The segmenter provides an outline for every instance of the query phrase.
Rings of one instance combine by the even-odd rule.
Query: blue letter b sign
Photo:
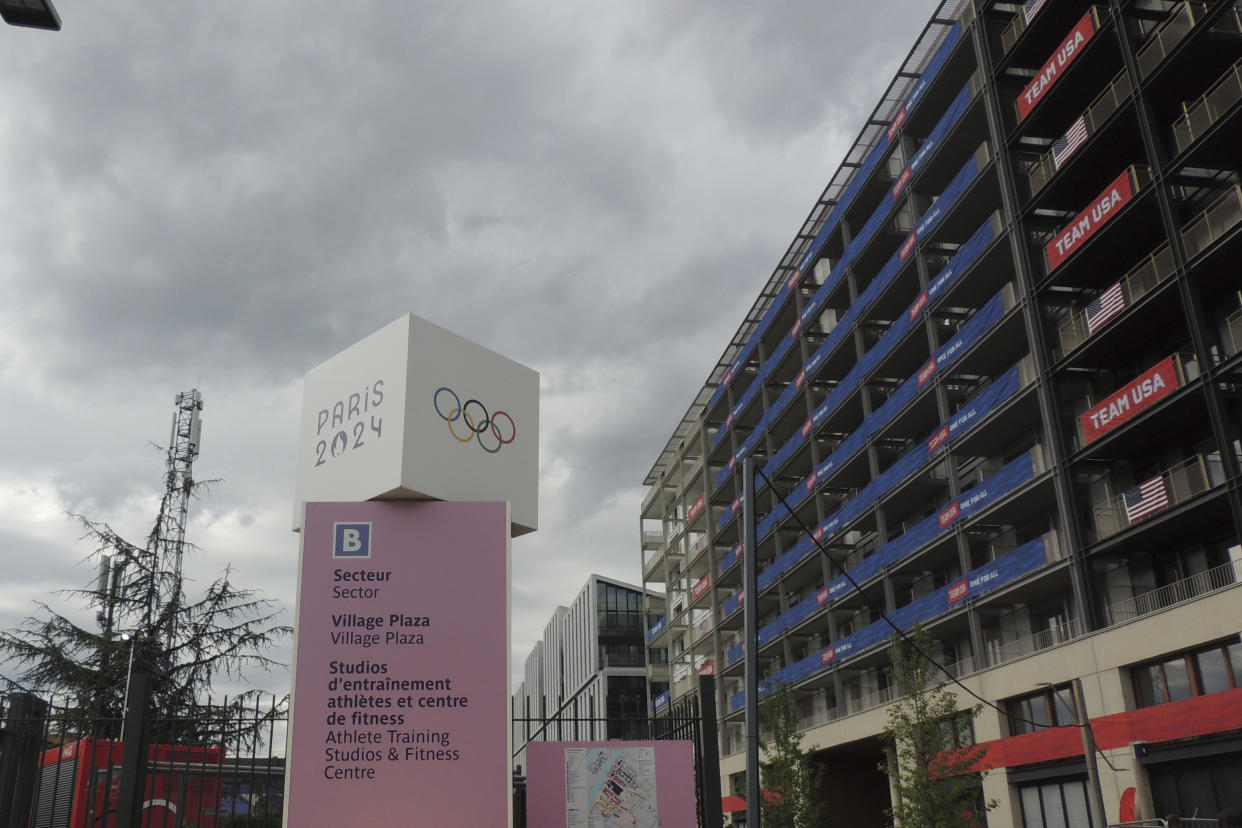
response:
[[[334,537],[333,558],[370,558],[371,523],[334,523]]]

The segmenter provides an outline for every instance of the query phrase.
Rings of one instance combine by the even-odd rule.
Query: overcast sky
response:
[[[236,580],[284,603],[293,621],[298,537],[289,531],[303,374],[408,310],[531,367],[542,375],[540,530],[513,542],[513,669],[516,674],[557,604],[568,604],[592,572],[639,582],[638,512],[643,479],[936,5],[926,0],[720,2],[524,0],[390,3],[271,0],[250,4],[56,0],[63,32],[0,27],[0,626],[8,629],[59,588],[84,585],[93,575],[69,512],[105,521],[136,542],[147,536],[162,491],[163,453],[176,392],[196,387],[204,396],[202,452],[194,476],[222,482],[192,506],[187,538],[203,547],[185,566],[201,585],[231,563]],[[289,675],[252,675],[252,685],[285,693]]]

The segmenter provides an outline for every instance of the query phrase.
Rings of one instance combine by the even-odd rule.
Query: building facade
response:
[[[890,800],[881,734],[895,692],[886,653],[892,627],[921,623],[935,639],[935,657],[968,688],[994,703],[975,720],[973,739],[989,745],[983,794],[1001,803],[988,817],[989,826],[1087,826],[1087,766],[1076,721],[1091,720],[1100,748],[1100,787],[1108,821],[1173,813],[1204,816],[1242,798],[1242,351],[1242,4],[1146,0],[1011,2],[948,0],[941,3],[652,468],[640,518],[643,581],[664,591],[667,611],[648,626],[647,647],[667,651],[670,687],[651,701],[655,711],[694,689],[697,672],[718,675],[723,788],[736,791],[743,769],[744,664],[755,657],[761,678],[794,687],[808,743],[818,746],[840,825],[879,826]],[[742,648],[742,460],[755,466],[758,652]]]
[[[512,698],[514,768],[525,768],[525,744],[531,741],[588,741],[637,738],[640,732],[639,721],[647,716],[649,693],[643,632],[648,628],[643,592],[638,587],[593,574],[568,607],[558,606],[526,660],[522,682]],[[646,597],[649,606],[660,612],[662,595],[651,591]]]

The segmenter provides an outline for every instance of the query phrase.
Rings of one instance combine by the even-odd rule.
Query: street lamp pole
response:
[[[125,633],[122,640],[128,640],[130,644],[125,688],[123,697],[122,714],[122,721],[119,741],[124,741],[125,733],[125,726],[128,715],[130,693],[133,676],[133,671],[135,648],[137,641],[137,636],[132,633]]]
[[[1071,683],[1075,696],[1075,703],[1078,709],[1078,722],[1081,730],[1086,767],[1088,775],[1088,798],[1093,824],[1101,828],[1106,825],[1104,807],[1096,753],[1097,748],[1089,719],[1086,712],[1086,704],[1081,679],[1075,678]]]

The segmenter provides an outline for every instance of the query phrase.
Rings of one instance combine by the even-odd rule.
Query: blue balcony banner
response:
[[[875,345],[858,362],[817,408],[802,429],[792,437],[765,466],[765,474],[783,464],[829,415],[860,385],[862,381],[893,349],[937,297],[947,289],[992,242],[994,234],[989,218],[961,247],[925,290],[913,302],[906,313],[899,316]],[[979,170],[972,157],[945,190],[941,198],[913,232],[911,238],[927,233],[952,206],[944,201],[961,196]],[[718,518],[718,528],[723,529],[738,511],[739,501],[735,500]],[[884,269],[894,268],[887,276],[882,270],[876,279],[890,279],[900,266],[900,250]],[[735,454],[729,465],[716,476],[717,488],[722,484],[738,458]]]
[[[1049,563],[1043,539],[1038,538],[954,580],[944,587],[926,595],[888,614],[889,621],[880,619],[769,676],[759,687],[759,696],[763,697],[779,684],[794,684],[834,665],[840,664],[880,644],[887,644],[892,638],[894,624],[903,631],[963,606],[963,600],[978,597],[1017,580]],[[737,710],[744,704],[746,694],[742,691],[731,696],[731,710]]]
[[[954,525],[995,504],[1033,478],[1035,465],[1032,455],[1027,453],[1012,461],[979,484],[961,493],[958,498],[942,506],[937,512],[877,549],[873,554],[849,569],[848,576],[842,575],[818,588],[758,631],[760,643],[770,640],[784,630],[796,625],[845,596],[853,587],[853,582],[862,585],[932,541],[950,531]],[[786,562],[781,558],[759,575],[758,584],[761,591],[791,566],[815,548],[814,540],[805,537],[790,553],[804,552]]]
[[[923,165],[970,106],[972,95],[969,83],[963,87],[922,145],[893,189],[891,199],[883,200],[850,243],[828,277],[799,315],[789,335],[759,367],[759,371],[730,411],[723,426],[712,437],[712,447],[718,446],[733,427],[734,422],[751,402],[775,365],[779,364],[797,337],[797,333],[821,312],[829,296],[845,276],[846,270],[892,213],[900,193],[907,182]],[[880,289],[876,289],[870,297],[859,295],[836,328],[843,329],[870,307]],[[761,420],[751,436],[735,454],[728,468],[748,454],[767,424]],[[872,283],[873,287],[882,277],[886,283],[896,274],[907,254],[894,257]],[[961,195],[950,185],[940,197]],[[775,415],[773,407],[764,416]],[[783,289],[777,303],[785,296]],[[723,480],[718,474],[717,485]]]
[[[896,345],[913,326],[921,314],[970,267],[994,239],[994,233],[989,219],[962,246],[912,303],[906,314],[897,319],[881,339],[856,365],[816,409],[802,430],[794,434],[773,456],[764,467],[764,473],[770,476],[784,464],[837,407],[853,393],[865,377]],[[814,372],[822,361],[848,335],[848,320],[832,332],[808,363],[804,376],[800,375],[799,383],[814,377]],[[887,287],[899,269],[900,263],[896,254],[860,296],[859,301],[874,287],[876,296]],[[717,475],[716,486],[722,485],[732,465]]]
[[[909,378],[849,436],[817,470],[826,476],[846,462],[864,445],[865,441],[909,404],[927,382],[983,337],[986,333],[1005,313],[1003,291],[995,295],[960,328],[958,332],[935,353],[921,369]],[[803,538],[783,554],[769,567],[758,574],[758,584],[761,589],[771,583],[776,577],[811,551],[814,542],[809,538]],[[741,559],[741,547],[739,543],[721,563],[722,573]],[[799,503],[806,496],[804,487],[795,496]],[[942,291],[945,284],[938,279],[932,287]],[[775,457],[773,463],[780,465]]]
[[[873,505],[878,498],[927,463],[943,447],[967,431],[1015,394],[1020,386],[1017,366],[1014,366],[964,405],[959,411],[939,427],[923,442],[918,444],[860,490],[817,528],[826,534],[836,532]],[[792,508],[820,488],[823,476],[831,472],[844,458],[837,458],[840,448],[788,495],[785,500]],[[757,523],[756,534],[759,539],[764,538],[788,513],[784,506],[779,506]]]
[[[730,365],[723,379],[710,398],[708,408],[713,407],[728,388],[733,378],[741,372],[758,340],[765,332],[802,276],[811,267],[829,236],[835,229],[876,166],[881,161],[906,118],[914,111],[928,85],[934,80],[961,38],[962,30],[960,22],[955,22],[947,32],[943,41],[925,67],[913,89],[907,96],[902,108],[886,132],[869,152],[862,165],[857,169],[834,206],[793,274],[787,279],[778,295],[771,303],[757,326]]]
[[[816,490],[829,476],[862,449],[866,441],[912,401],[934,374],[942,370],[975,341],[1003,315],[1003,296],[998,293],[965,324],[956,336],[938,350],[924,366],[904,383],[852,433],[803,481],[803,485],[795,488],[785,497],[790,506],[795,506]],[[783,510],[779,507],[757,523],[757,536],[762,537],[776,520],[783,516]],[[879,362],[864,359],[859,362],[867,366],[852,381],[857,382]],[[809,437],[814,427],[804,425],[799,437]],[[874,353],[893,332],[893,328],[868,354]]]

